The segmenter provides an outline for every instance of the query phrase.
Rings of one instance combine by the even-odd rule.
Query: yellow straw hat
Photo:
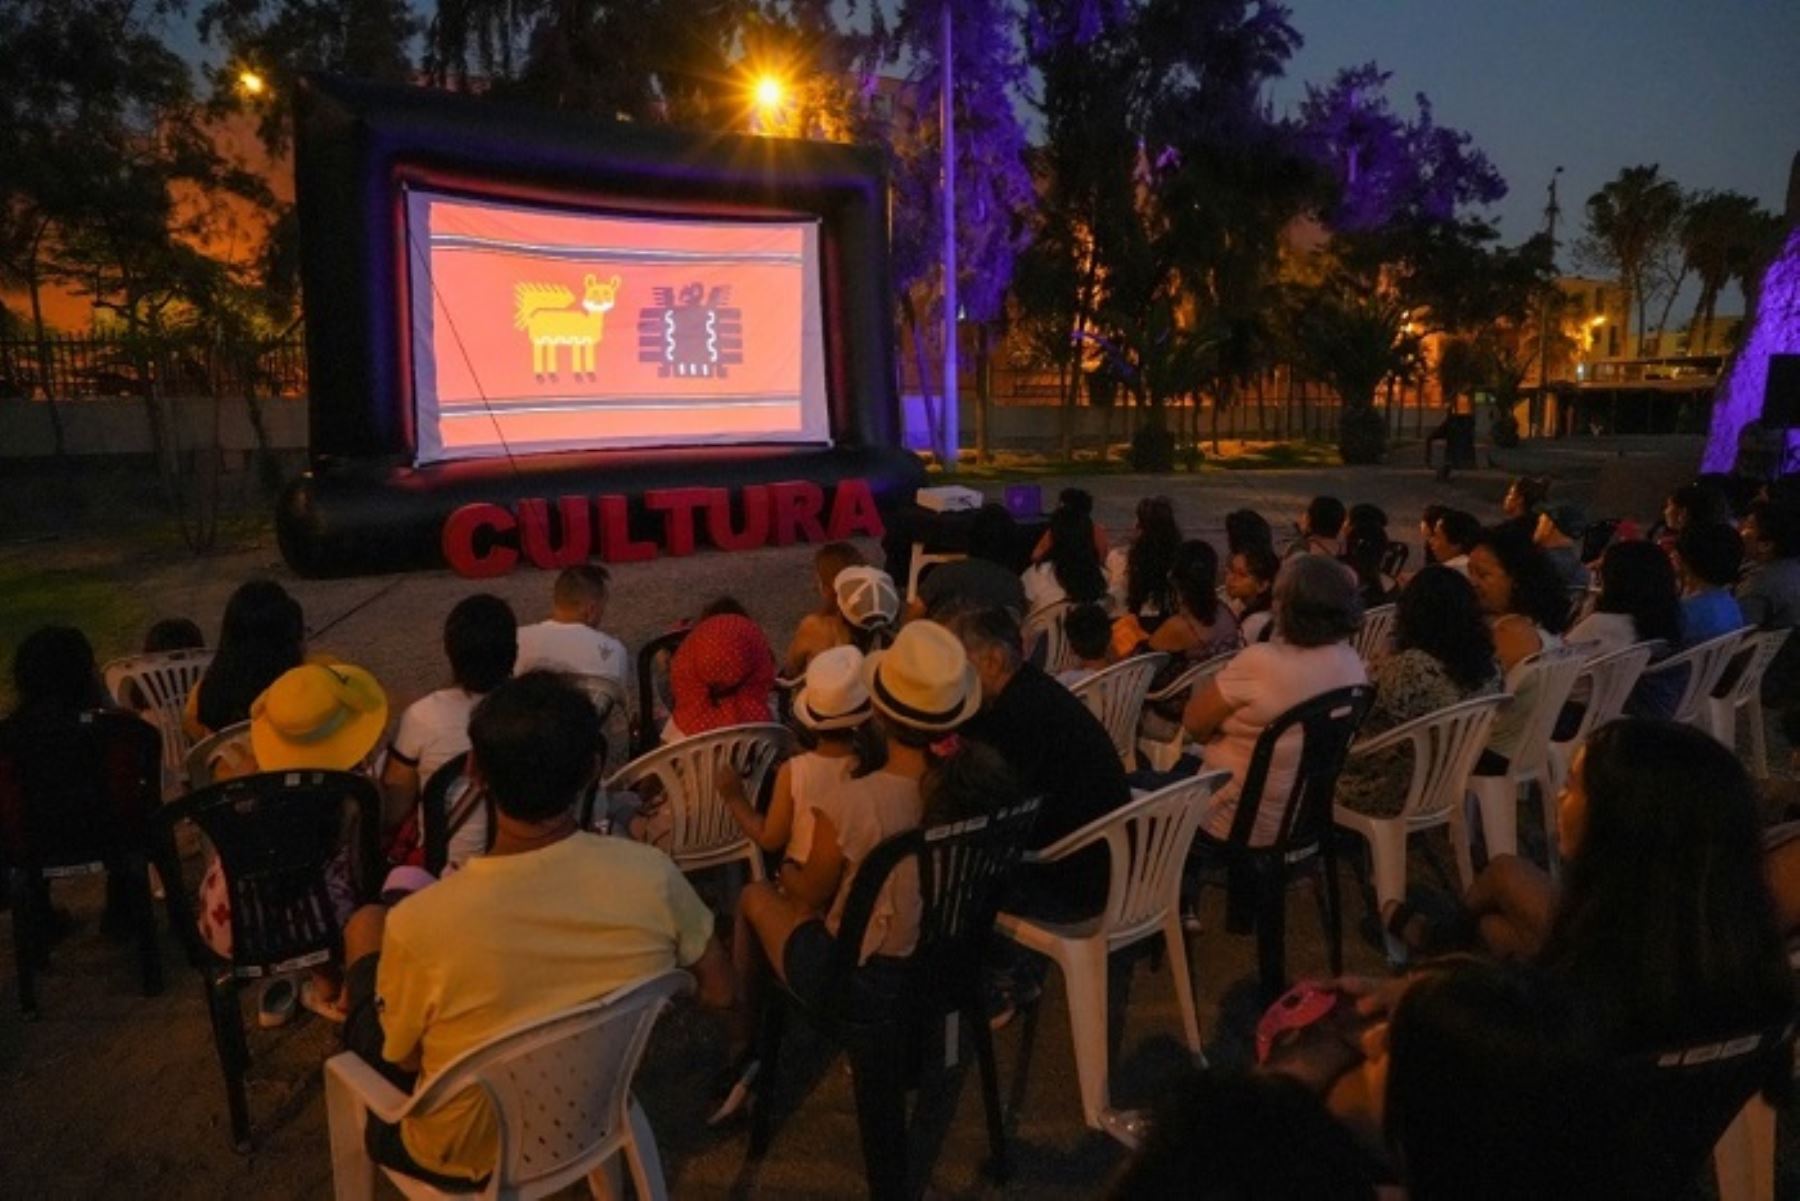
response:
[[[349,664],[312,662],[289,670],[266,689],[251,706],[251,743],[260,771],[315,769],[347,770],[362,762],[379,742],[387,722],[388,706],[384,692],[369,672]]]

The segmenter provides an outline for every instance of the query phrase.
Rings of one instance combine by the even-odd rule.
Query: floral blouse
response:
[[[1408,649],[1386,657],[1375,673],[1376,698],[1358,733],[1360,738],[1369,738],[1451,705],[1498,691],[1499,679],[1497,671],[1475,689],[1465,689],[1450,676],[1441,661],[1423,650]],[[1404,805],[1413,770],[1413,752],[1410,744],[1402,744],[1368,755],[1351,755],[1337,782],[1336,801],[1348,808],[1375,817],[1395,817]]]

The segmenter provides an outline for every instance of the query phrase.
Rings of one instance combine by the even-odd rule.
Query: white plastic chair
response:
[[[1127,659],[1103,669],[1073,687],[1072,691],[1106,728],[1127,773],[1135,770],[1137,765],[1136,737],[1146,695],[1153,677],[1169,657],[1162,653],[1147,653]]]
[[[918,598],[918,585],[923,571],[928,566],[959,561],[967,559],[967,554],[955,552],[929,553],[924,550],[922,542],[914,541],[911,550],[906,595],[906,600],[910,603]]]
[[[1105,906],[1096,918],[1073,924],[1052,923],[1004,912],[996,918],[997,931],[1056,962],[1064,976],[1084,1120],[1089,1127],[1114,1133],[1128,1124],[1110,1108],[1108,1082],[1108,960],[1110,953],[1157,936],[1163,937],[1190,1053],[1199,1059],[1203,1053],[1179,906],[1182,871],[1208,800],[1230,776],[1217,770],[1188,778],[1127,804],[1025,858],[1026,863],[1053,864],[1095,845],[1105,845],[1109,856],[1109,890]]]
[[[784,727],[768,722],[733,726],[689,737],[656,749],[626,764],[605,782],[609,791],[628,789],[649,778],[659,782],[670,816],[670,835],[664,848],[683,872],[693,872],[742,860],[748,864],[752,880],[765,878],[761,850],[748,840],[718,795],[718,782],[726,771],[736,774],[742,783],[745,796],[755,799],[767,773],[792,747],[792,733]]]
[[[494,1111],[499,1143],[497,1163],[479,1197],[521,1199],[547,1196],[607,1168],[615,1155],[623,1151],[639,1199],[661,1201],[667,1195],[653,1130],[629,1089],[657,1018],[674,997],[693,990],[692,976],[674,969],[615,992],[607,998],[555,1014],[507,1032],[457,1058],[408,1096],[354,1052],[339,1053],[325,1063],[326,1099],[336,1201],[368,1201],[374,1194],[376,1165],[367,1153],[363,1129],[370,1113],[389,1123],[427,1116],[468,1091],[479,1088]],[[408,1175],[384,1168],[388,1180],[407,1198],[440,1198],[470,1194],[446,1194]]]
[[[1188,667],[1162,688],[1146,693],[1145,704],[1157,703],[1201,689],[1233,658],[1237,651],[1226,651]],[[1137,742],[1138,753],[1149,768],[1161,772],[1170,771],[1179,759],[1187,739],[1186,732],[1178,723],[1174,733],[1166,739],[1140,737]]]
[[[1587,681],[1586,700],[1578,727],[1567,740],[1549,742],[1547,750],[1547,778],[1540,791],[1544,826],[1547,832],[1554,829],[1556,803],[1570,770],[1575,750],[1584,744],[1593,731],[1617,719],[1651,657],[1662,644],[1657,640],[1639,643],[1586,660],[1577,676],[1572,693]],[[1560,873],[1560,855],[1555,837],[1547,837],[1547,867],[1554,878]]]
[[[250,722],[246,721],[225,728],[195,743],[186,753],[184,770],[189,790],[194,791],[210,786],[214,781],[217,765],[230,752],[240,750],[250,756]]]
[[[1645,668],[1641,678],[1647,679],[1688,668],[1680,696],[1672,712],[1673,719],[1711,733],[1712,729],[1707,704],[1728,666],[1753,631],[1748,629],[1739,629],[1689,647]]]
[[[147,713],[161,734],[163,751],[163,796],[179,795],[184,786],[185,758],[193,743],[184,729],[185,703],[215,657],[213,650],[198,648],[159,653],[141,654],[113,660],[105,665],[101,673],[107,693],[119,704],[128,709],[147,704]]]
[[[1394,603],[1368,609],[1363,616],[1363,622],[1353,638],[1353,645],[1359,657],[1371,668],[1390,654],[1396,610]]]
[[[1502,694],[1474,698],[1419,717],[1351,746],[1349,762],[1408,743],[1412,752],[1412,774],[1401,810],[1392,817],[1377,817],[1334,804],[1333,823],[1363,837],[1369,849],[1378,916],[1389,901],[1401,902],[1406,896],[1407,840],[1412,834],[1449,824],[1466,890],[1473,880],[1466,866],[1471,861],[1463,802],[1473,766],[1485,744],[1496,713],[1513,698]],[[1403,945],[1386,935],[1389,962],[1399,964],[1406,958]]]
[[[1706,704],[1711,732],[1727,749],[1735,753],[1737,716],[1740,711],[1745,712],[1749,727],[1751,750],[1750,767],[1758,779],[1768,779],[1766,733],[1760,696],[1763,677],[1791,634],[1791,628],[1752,632],[1747,636],[1748,649],[1739,653],[1747,656],[1742,669],[1724,696],[1707,695]]]
[[[1585,663],[1581,649],[1576,646],[1562,646],[1539,652],[1518,665],[1522,673],[1514,693],[1532,692],[1531,708],[1522,716],[1522,731],[1510,755],[1506,774],[1493,776],[1471,775],[1470,790],[1478,806],[1487,856],[1517,853],[1517,793],[1533,782],[1546,791],[1550,788],[1549,743],[1554,726]],[[1458,867],[1465,881],[1474,878],[1468,840],[1457,846]]]
[[[1021,625],[1022,643],[1027,660],[1037,659],[1044,673],[1054,675],[1075,665],[1074,657],[1067,641],[1065,623],[1068,614],[1074,606],[1069,600],[1061,600],[1042,606],[1027,616]],[[1040,657],[1038,649],[1041,642],[1043,649]]]

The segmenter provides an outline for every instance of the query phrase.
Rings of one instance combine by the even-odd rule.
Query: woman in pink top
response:
[[[1244,648],[1188,704],[1182,719],[1187,732],[1203,745],[1204,767],[1230,771],[1233,778],[1214,794],[1201,827],[1201,838],[1227,841],[1236,815],[1239,790],[1259,737],[1270,723],[1292,708],[1328,691],[1368,682],[1366,668],[1347,640],[1361,624],[1362,611],[1354,577],[1332,558],[1307,553],[1287,560],[1276,580],[1274,602],[1276,639]],[[1264,846],[1274,841],[1284,815],[1284,804],[1299,764],[1301,731],[1294,729],[1276,745],[1250,844]]]

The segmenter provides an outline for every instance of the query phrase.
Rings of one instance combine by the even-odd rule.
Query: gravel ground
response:
[[[78,880],[59,886],[58,898],[84,920],[41,981],[42,1020],[27,1026],[17,1016],[10,972],[0,983],[0,1192],[19,1197],[328,1197],[330,1170],[319,1063],[334,1050],[334,1030],[309,1017],[274,1033],[252,1030],[249,1098],[258,1143],[247,1157],[232,1152],[201,987],[164,932],[169,989],[157,999],[137,995],[127,951],[97,933],[100,888]],[[388,688],[395,711],[438,685],[444,673],[438,643],[443,616],[460,597],[485,588],[507,598],[526,622],[547,613],[549,576],[529,571],[478,585],[441,572],[345,581],[294,580],[270,542],[199,560],[148,561],[79,539],[18,554],[103,564],[142,601],[147,616],[188,615],[212,631],[231,588],[251,575],[271,574],[290,586],[305,607],[318,647],[369,667]],[[783,1064],[782,1125],[762,1166],[748,1165],[743,1131],[711,1132],[701,1123],[705,1088],[724,1055],[720,1031],[711,1016],[685,1009],[662,1021],[639,1079],[638,1092],[657,1132],[671,1193],[679,1198],[855,1196],[861,1173],[848,1075],[823,1043],[797,1035]],[[986,1185],[978,1172],[986,1151],[977,1079],[953,1074],[922,1098],[912,1151],[935,1196],[1088,1197],[1101,1191],[1124,1157],[1114,1144],[1081,1124],[1062,986],[1053,975],[1035,1019],[1016,1023],[997,1037],[1016,1171],[1005,1190]],[[1126,536],[1137,497],[1155,490],[1172,496],[1185,529],[1223,544],[1221,517],[1233,507],[1257,507],[1281,529],[1316,491],[1378,502],[1393,516],[1395,535],[1416,543],[1416,513],[1427,500],[1446,499],[1493,518],[1504,481],[1497,471],[1474,473],[1442,486],[1422,470],[1399,467],[1084,479],[1113,537]],[[618,566],[608,625],[633,646],[718,593],[734,593],[780,642],[810,603],[807,547]],[[1120,957],[1115,976],[1113,1097],[1118,1105],[1146,1104],[1184,1056],[1168,969]],[[1208,896],[1204,930],[1189,939],[1203,1031],[1213,1062],[1243,1062],[1254,1014],[1252,941],[1224,933],[1221,898]],[[1291,897],[1289,960],[1297,976],[1324,970],[1325,956],[1311,897],[1302,889]],[[1356,933],[1363,904],[1347,885],[1346,944],[1351,970],[1379,971],[1380,958]],[[1564,492],[1582,496],[1590,484],[1571,477]],[[1557,465],[1592,478],[1577,460]],[[1433,869],[1416,855],[1415,873]]]

